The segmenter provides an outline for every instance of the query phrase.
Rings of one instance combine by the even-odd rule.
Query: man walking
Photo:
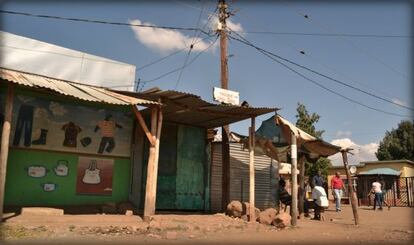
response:
[[[382,210],[382,188],[380,181],[379,183],[379,178],[377,178],[375,182],[372,183],[372,187],[371,192],[374,193],[375,196],[374,201],[374,207],[373,209],[375,212],[377,204],[379,206],[379,210]]]
[[[338,172],[336,172],[334,177],[331,180],[331,186],[335,200],[336,206],[336,212],[342,211],[341,210],[341,201],[343,185],[344,185],[342,180],[340,177],[340,173]]]

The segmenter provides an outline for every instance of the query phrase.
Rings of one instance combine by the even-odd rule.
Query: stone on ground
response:
[[[269,208],[265,210],[261,212],[260,211],[259,218],[259,222],[262,224],[271,225],[273,221],[276,217],[277,213],[276,209],[273,208]]]
[[[273,221],[272,224],[278,228],[284,228],[289,226],[291,221],[291,217],[288,213],[282,212],[277,215]]]
[[[41,207],[23,207],[21,211],[21,215],[39,215],[43,216],[54,215],[64,215],[64,210],[62,209],[53,208]]]
[[[227,214],[231,217],[236,217],[240,218],[242,215],[242,211],[243,211],[241,202],[237,201],[231,201],[227,206]]]
[[[119,204],[118,205],[118,211],[120,214],[124,214],[127,215],[127,211],[129,211],[134,212],[135,208],[132,203],[128,202],[123,202]]]
[[[245,215],[248,219],[250,216],[250,204],[247,202],[243,202],[243,206],[242,204],[243,209],[242,216]],[[261,209],[255,208],[255,217],[257,222],[259,220],[260,210]]]

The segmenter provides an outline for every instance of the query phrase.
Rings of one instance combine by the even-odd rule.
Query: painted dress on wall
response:
[[[38,149],[43,149],[61,151],[129,157],[130,153],[130,149],[132,130],[132,116],[129,112],[125,112],[106,109],[83,106],[67,103],[52,101],[30,96],[17,95],[14,102],[11,137],[11,146]]]

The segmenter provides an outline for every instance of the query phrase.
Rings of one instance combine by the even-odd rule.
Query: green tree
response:
[[[320,118],[321,117],[317,114],[315,113],[309,114],[304,104],[298,103],[297,112],[298,113],[296,116],[297,120],[296,122],[296,126],[301,129],[313,136],[318,138],[321,139],[324,132],[324,130],[316,130],[314,124],[318,122]]]
[[[313,113],[309,113],[304,104],[298,103],[297,112],[296,119],[297,117],[296,126],[309,134],[320,139],[321,139],[324,132],[324,130],[316,130],[315,125],[320,119],[320,115]],[[329,165],[330,165],[330,159],[322,157],[318,159],[311,162],[305,161],[305,175],[310,176],[314,176],[320,169],[322,176],[327,177]]]
[[[398,124],[398,128],[386,132],[384,137],[380,144],[378,149],[376,153],[376,157],[380,160],[399,160],[404,159],[414,161],[414,130],[413,121],[403,120]]]

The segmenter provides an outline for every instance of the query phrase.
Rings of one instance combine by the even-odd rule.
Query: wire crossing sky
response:
[[[240,92],[241,101],[246,100],[250,105],[282,108],[279,113],[294,123],[297,103],[303,103],[310,112],[315,112],[322,117],[315,128],[325,130],[324,139],[330,141],[347,139],[373,154],[373,150],[387,131],[396,126],[404,118],[395,115],[413,116],[412,47],[413,29],[411,25],[412,5],[399,1],[395,3],[374,2],[324,3],[313,4],[300,1],[267,2],[263,1],[253,4],[247,1],[229,1],[229,8],[233,15],[228,19],[229,33],[229,89]],[[141,91],[154,86],[198,94],[212,102],[212,88],[220,85],[220,62],[215,30],[217,26],[217,2],[210,0],[195,1],[177,1],[137,2],[132,1],[71,3],[49,1],[34,3],[28,1],[4,3],[0,12],[2,19],[1,30],[135,65],[137,69],[137,85]],[[231,126],[231,130],[245,135],[248,122],[242,122]],[[258,118],[258,122],[267,119],[269,115]],[[274,61],[281,61],[290,69]],[[319,83],[323,88],[308,80]]]

